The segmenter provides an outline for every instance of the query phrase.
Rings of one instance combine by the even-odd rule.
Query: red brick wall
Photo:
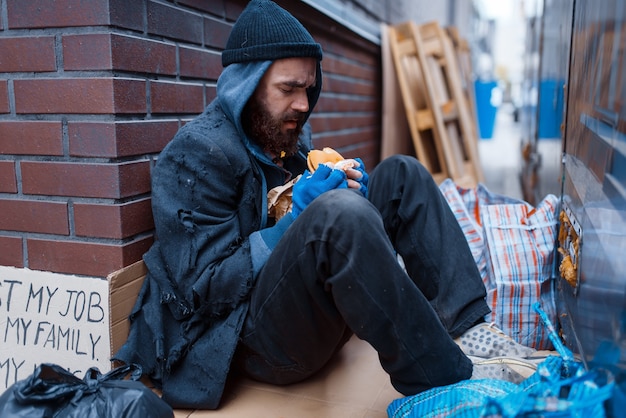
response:
[[[215,83],[221,71],[220,53],[234,21],[245,5],[245,0],[179,0],[175,2],[142,0],[5,0],[0,21],[0,264],[81,275],[103,276],[139,260],[153,241],[150,201],[150,168],[158,153],[183,123],[199,113],[215,96]],[[315,146],[333,146],[348,157],[362,157],[370,169],[378,162],[380,129],[380,71],[378,47],[355,36],[301,3],[282,1],[282,5],[298,16],[324,48],[324,91],[312,119]]]

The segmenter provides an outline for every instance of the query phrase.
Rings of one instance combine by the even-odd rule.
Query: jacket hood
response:
[[[241,121],[241,115],[245,105],[256,89],[262,77],[274,61],[253,61],[242,63],[235,63],[228,66],[224,69],[217,82],[217,97],[224,112],[236,127],[245,145],[257,159],[269,164],[271,161],[256,142],[250,140],[245,133]],[[321,65],[318,60],[316,72],[316,84],[307,91],[309,102],[309,110],[306,115],[307,121],[317,102],[322,88],[322,78]],[[305,141],[307,148],[310,148],[310,130],[306,125],[299,141]]]

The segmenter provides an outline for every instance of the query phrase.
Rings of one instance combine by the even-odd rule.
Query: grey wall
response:
[[[455,25],[463,37],[469,37],[471,28],[473,8],[473,0],[301,0],[320,10],[330,17],[351,28],[365,37],[372,40],[379,40],[379,23],[396,24],[410,20],[419,24],[435,20],[443,26]]]

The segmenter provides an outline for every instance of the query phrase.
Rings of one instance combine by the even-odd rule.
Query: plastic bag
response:
[[[458,418],[484,418],[491,417],[514,418],[526,417],[565,418],[606,418],[605,404],[610,405],[614,403],[612,397],[617,393],[614,374],[604,368],[585,369],[583,363],[576,361],[571,351],[562,344],[554,327],[544,311],[535,303],[533,307],[544,322],[546,328],[559,356],[549,356],[538,367],[537,371],[527,379],[518,384],[496,379],[465,380],[452,385],[437,387],[416,395],[394,400],[387,409],[389,418],[420,418],[435,417]]]
[[[277,221],[283,217],[286,213],[291,211],[292,207],[292,197],[294,184],[300,179],[301,175],[299,175],[283,185],[275,187],[269,191],[267,195],[268,203],[268,216],[273,218]]]
[[[174,416],[172,408],[142,383],[137,381],[141,376],[141,370],[138,365],[123,366],[102,375],[97,368],[90,368],[82,380],[58,365],[44,363],[37,367],[33,374],[26,379],[17,382],[6,390],[0,397],[0,417],[50,418],[54,417],[73,418],[99,418],[104,417],[127,418],[165,417],[170,418]],[[130,372],[132,380],[124,380]]]
[[[549,317],[556,320],[554,289],[550,284],[558,220],[557,214],[558,198],[550,193],[535,207],[523,201],[491,192],[483,184],[471,189],[459,188],[451,179],[447,179],[439,186],[465,235],[487,291],[487,302],[492,312],[485,318],[487,322],[493,322],[503,331],[520,344],[538,349],[552,349],[548,335],[539,318],[530,305],[539,299],[545,307]]]
[[[585,371],[581,364],[575,364],[557,356],[550,356],[539,365],[537,372],[519,385],[512,383],[493,379],[475,380],[465,380],[453,385],[435,388],[417,395],[393,401],[388,408],[388,417],[393,418],[425,418],[432,417],[461,418],[475,418],[498,417],[508,418],[521,417],[543,417],[547,418],[566,417],[602,418],[606,417],[603,403],[611,397],[614,389],[614,379],[608,371],[600,369]],[[563,375],[566,368],[573,374]]]

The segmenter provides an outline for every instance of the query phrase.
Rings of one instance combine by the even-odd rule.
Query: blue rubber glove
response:
[[[362,173],[362,177],[356,180],[360,185],[359,191],[363,194],[364,197],[367,197],[368,188],[368,182],[369,178],[368,174],[365,169],[365,166],[361,158],[355,158],[355,159],[359,164],[359,166],[354,168],[356,170]]]
[[[292,195],[292,215],[294,219],[316,198],[323,193],[332,189],[347,188],[346,173],[342,170],[335,170],[325,165],[320,164],[314,173],[310,174],[306,169],[302,176],[294,185]]]

